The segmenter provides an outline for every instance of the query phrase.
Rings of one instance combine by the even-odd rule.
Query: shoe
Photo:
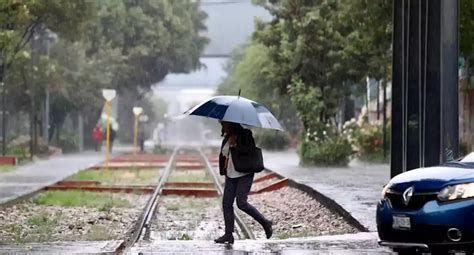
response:
[[[233,244],[234,242],[234,238],[232,234],[224,234],[223,236],[218,238],[214,240],[216,244],[217,243],[222,243],[220,244],[226,243]]]
[[[273,223],[272,221],[268,221],[263,227],[264,228],[267,239],[270,239],[273,233],[273,231],[272,227]]]

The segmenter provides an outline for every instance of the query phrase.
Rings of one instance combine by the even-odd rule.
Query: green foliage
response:
[[[78,151],[79,147],[79,140],[76,134],[68,133],[66,134],[61,134],[59,140],[59,145],[60,147],[63,151],[65,153],[75,152]]]
[[[91,23],[89,34],[92,46],[89,52],[95,52],[105,46],[120,49],[125,65],[116,75],[116,86],[127,88],[139,86],[148,89],[153,84],[161,80],[170,72],[187,72],[193,69],[200,67],[199,56],[209,40],[199,34],[205,29],[204,19],[208,16],[199,9],[199,2],[187,1],[137,1],[124,0],[120,1],[101,1],[98,19]]]
[[[361,123],[357,123],[354,119],[345,123],[343,128],[344,130],[343,134],[345,135],[352,145],[353,149],[357,152],[357,157],[362,160],[372,162],[384,162],[383,153],[383,147],[384,143],[383,138],[383,125],[380,123],[370,123],[366,121],[362,121]],[[390,149],[390,133],[391,129],[389,123],[386,128],[386,137],[387,149]]]
[[[466,58],[466,60],[471,61],[472,57],[474,57],[474,1],[470,0],[460,0],[459,5],[460,5],[459,10],[460,23],[459,32],[459,40],[460,54]]]
[[[129,96],[133,102],[144,100],[143,95],[155,83],[160,81],[170,72],[187,72],[200,67],[199,57],[208,41],[202,34],[206,14],[199,9],[199,1],[154,1],[150,0],[142,1],[121,0],[117,1],[91,1],[87,0],[69,1],[54,0],[36,1],[32,0],[20,1],[8,0],[0,3],[0,23],[9,25],[0,27],[0,52],[3,57],[0,64],[0,76],[3,71],[7,70],[7,93],[9,108],[34,114],[39,117],[39,110],[44,103],[46,86],[51,94],[50,137],[60,132],[67,115],[80,114],[85,118],[86,130],[90,130],[96,123],[103,105],[101,88],[116,88],[123,97]],[[50,46],[49,56],[46,56],[44,37],[46,28],[58,34],[58,41]],[[40,37],[32,46],[36,50],[30,54],[28,45],[34,33]],[[149,106],[147,114],[153,120],[153,107]],[[6,69],[2,69],[1,64],[5,64]],[[68,148],[71,143],[67,142]]]
[[[85,21],[91,18],[94,14],[95,5],[93,1],[82,0],[74,1],[49,0],[41,1],[29,0],[21,1],[6,0],[0,2],[0,23],[5,25],[0,27],[0,50],[3,61],[7,68],[14,62],[19,52],[23,50],[32,37],[33,33],[44,30],[46,27],[58,33],[62,37],[70,39],[79,39],[83,33]]]
[[[192,236],[187,233],[184,233],[182,234],[176,239],[181,240],[193,240]]]
[[[332,137],[328,137],[321,141],[312,141],[308,139],[304,139],[300,144],[300,149],[301,163],[304,165],[333,166],[347,166],[353,153],[351,145],[348,140],[344,137],[340,136],[334,136]]]
[[[12,165],[0,165],[0,173],[5,172],[9,172],[15,170],[16,167]]]
[[[84,170],[79,172],[68,178],[68,180],[76,180],[81,181],[85,180],[92,181],[98,181],[106,183],[121,184],[149,184],[157,181],[160,173],[158,170],[122,170],[106,171],[103,169],[98,170]]]
[[[16,243],[21,243],[25,240],[24,239],[22,236],[22,231],[23,227],[21,225],[14,223],[16,224],[9,224],[4,227],[3,230],[5,234],[8,238],[9,239]]]
[[[51,234],[59,223],[61,214],[59,213],[55,215],[51,215],[45,212],[41,212],[43,213],[36,214],[28,218],[27,223],[30,227],[34,229],[31,234],[27,237],[25,241],[30,242],[45,242],[50,240]]]
[[[51,222],[52,220],[49,215],[45,213],[41,213],[41,214],[31,216],[27,221],[28,226],[29,225],[33,225],[36,226],[45,225]]]
[[[213,179],[212,178],[209,174],[204,171],[175,171],[170,174],[170,175],[167,180],[169,182],[203,182],[210,181]]]
[[[22,162],[28,159],[29,157],[29,149],[26,148],[22,146],[18,145],[19,146],[7,146],[7,155],[15,156],[17,157],[19,162]]]
[[[111,240],[113,236],[106,226],[97,225],[93,225],[87,234],[88,236],[87,240],[96,241],[98,241]]]
[[[153,151],[154,154],[164,154],[169,153],[169,150],[165,148],[158,144],[154,146]]]
[[[253,41],[252,43],[236,50],[235,51],[227,68],[229,75],[218,88],[218,94],[237,95],[240,88],[242,92],[241,95],[256,101],[268,107],[271,112],[280,120],[283,126],[287,127],[287,131],[294,136],[298,133],[300,125],[296,115],[296,110],[285,90],[276,87],[271,76],[274,63],[271,61],[268,48],[261,44]]]
[[[337,166],[344,166],[348,164],[353,154],[352,146],[346,136],[342,135],[336,127],[330,124],[324,124],[320,122],[314,122],[313,129],[308,129],[306,133],[302,134],[300,141],[300,148],[299,152],[302,165]]]
[[[257,145],[262,148],[270,150],[281,150],[287,148],[289,145],[289,139],[288,135],[282,132],[271,130],[258,130],[254,133],[254,137]]]
[[[106,210],[112,207],[121,207],[130,208],[132,205],[127,200],[119,198],[113,197],[112,194],[91,192],[77,191],[48,191],[39,195],[33,199],[33,203],[40,205],[55,205],[69,207],[85,207],[98,208],[104,210]]]

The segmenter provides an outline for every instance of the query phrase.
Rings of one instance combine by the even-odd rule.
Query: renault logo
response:
[[[414,191],[414,187],[410,187],[408,188],[404,191],[402,197],[403,195],[403,203],[407,206],[409,203],[413,195]]]

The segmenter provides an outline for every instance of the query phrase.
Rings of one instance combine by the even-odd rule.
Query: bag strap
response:
[[[227,172],[229,159],[230,151],[230,144],[229,144],[227,156],[226,155],[225,160],[224,167]],[[225,144],[224,145],[225,147]]]

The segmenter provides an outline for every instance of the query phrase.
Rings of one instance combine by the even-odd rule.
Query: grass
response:
[[[93,241],[97,241],[110,240],[114,238],[112,236],[105,226],[95,225],[94,226],[93,225],[88,233],[88,238],[86,239]]]
[[[0,165],[0,173],[3,172],[9,172],[15,170],[16,166],[12,165]]]
[[[139,184],[147,184],[157,182],[159,174],[159,170],[111,170],[107,171],[103,170],[84,170],[68,178],[68,180],[83,181],[87,180],[94,181],[98,181],[107,183],[122,184],[128,183]]]
[[[197,211],[204,210],[211,207],[220,206],[221,201],[218,199],[197,199],[193,197],[187,197],[169,196],[169,199],[164,200],[165,207],[167,210],[174,211],[180,210],[191,209]]]
[[[29,225],[38,226],[49,224],[48,223],[52,221],[51,220],[48,214],[43,213],[41,214],[35,215],[31,217],[27,220],[27,224]]]
[[[207,172],[203,171],[189,170],[191,171],[173,171],[170,176],[169,176],[167,181],[170,182],[195,182],[212,181],[211,177]]]
[[[44,212],[31,216],[27,221],[27,225],[28,225],[35,230],[20,241],[27,242],[43,242],[51,240],[51,234],[60,221],[60,214],[54,215],[50,215]]]
[[[20,243],[23,239],[22,238],[22,226],[18,224],[11,224],[4,226],[3,231],[3,232],[7,234],[7,237],[4,236],[0,237],[0,245],[2,240],[2,239],[7,238],[10,240],[8,241],[12,241],[16,243]]]
[[[109,193],[103,193],[83,191],[48,191],[41,194],[32,200],[34,203],[40,205],[53,205],[69,207],[82,207],[97,208],[102,211],[107,211],[115,207],[122,207],[129,208],[133,205],[128,201],[124,199],[116,197]]]

